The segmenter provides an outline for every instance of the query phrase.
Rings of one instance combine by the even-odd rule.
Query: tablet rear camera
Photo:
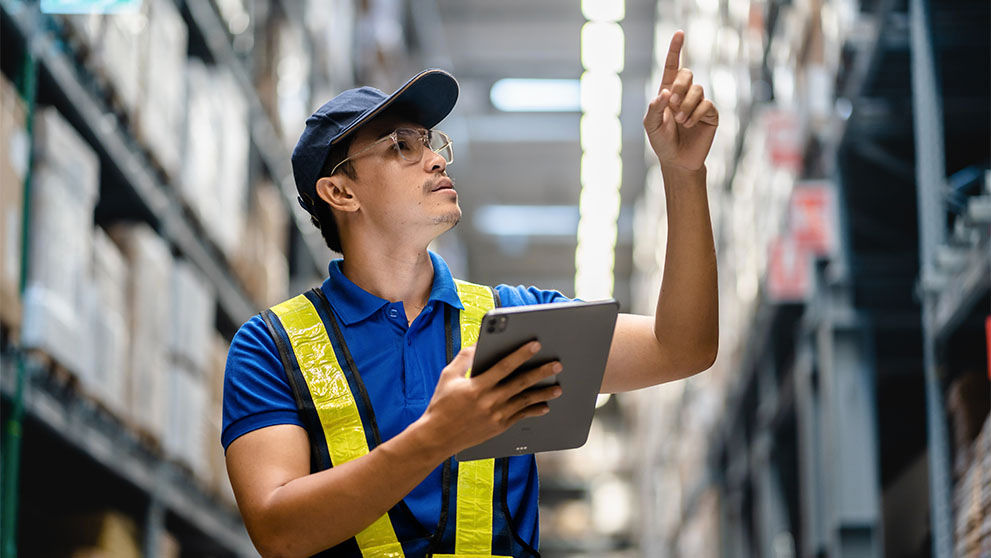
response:
[[[494,317],[489,320],[486,328],[488,333],[500,333],[506,330],[508,321],[508,317],[504,316],[497,316],[499,317]]]

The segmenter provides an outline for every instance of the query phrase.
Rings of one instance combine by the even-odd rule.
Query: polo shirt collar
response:
[[[328,266],[328,277],[322,285],[324,292],[345,324],[350,325],[366,319],[389,303],[389,301],[372,294],[355,284],[343,274],[341,267],[342,259],[334,259]],[[463,306],[458,296],[454,280],[446,263],[439,255],[428,251],[433,265],[434,273],[428,304],[434,301],[443,302],[460,310]]]
[[[445,261],[438,255],[428,250],[428,253],[432,261],[434,270],[434,276],[430,296],[427,302],[434,301],[443,302],[456,309],[463,310],[464,308],[457,293],[457,288],[452,275]]]

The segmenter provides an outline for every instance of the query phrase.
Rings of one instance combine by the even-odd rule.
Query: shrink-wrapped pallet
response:
[[[202,373],[191,369],[188,363],[172,359],[166,372],[165,387],[162,393],[166,402],[167,421],[163,436],[163,448],[169,457],[189,468],[195,476],[204,480],[209,476],[209,460],[203,451],[207,429],[205,422],[207,403],[206,383]]]
[[[0,78],[0,219],[0,323],[12,330],[19,329],[21,322],[21,302],[19,288],[21,260],[23,197],[23,185],[28,165],[29,141],[26,129],[26,110],[23,102],[13,85],[5,79]]]
[[[36,112],[34,126],[36,154],[31,193],[30,242],[29,268],[24,298],[23,343],[25,347],[41,350],[70,370],[83,375],[88,369],[86,327],[85,309],[92,250],[93,212],[98,195],[99,163],[96,154],[53,107]]]
[[[110,233],[123,252],[130,266],[130,274],[127,295],[127,322],[131,335],[127,389],[128,414],[132,425],[155,440],[161,440],[166,418],[166,402],[163,396],[168,365],[167,350],[172,305],[170,283],[173,258],[167,243],[145,224],[121,224],[111,228]]]
[[[127,299],[129,268],[120,250],[102,229],[96,228],[94,233],[93,254],[90,295],[89,324],[86,330],[90,338],[88,346],[92,348],[92,363],[88,374],[83,377],[83,388],[90,395],[94,397],[115,415],[127,419],[128,348],[130,344],[130,330],[128,326],[128,303]]]
[[[143,12],[115,14],[104,18],[101,32],[102,38],[94,66],[95,71],[105,76],[111,88],[112,96],[121,111],[129,118],[133,116],[138,105],[141,91],[141,74],[142,54],[147,41],[148,18]]]
[[[144,7],[147,24],[145,31],[146,43],[142,51],[139,67],[141,88],[135,120],[135,130],[139,140],[149,149],[153,156],[170,177],[178,178],[182,153],[181,149],[185,123],[186,93],[186,82],[185,78],[188,30],[174,2],[170,0],[146,0]]]
[[[210,334],[213,330],[216,314],[216,297],[213,287],[203,275],[189,263],[178,259],[174,264],[171,279],[171,290],[172,302],[168,351],[172,358],[184,361],[191,365],[191,369],[201,374],[206,370],[210,357]]]
[[[247,101],[229,70],[205,65],[201,61],[193,59],[187,65],[188,99],[186,124],[185,151],[180,191],[184,200],[196,216],[200,224],[212,241],[229,257],[233,257],[239,244],[246,203],[249,137]]]

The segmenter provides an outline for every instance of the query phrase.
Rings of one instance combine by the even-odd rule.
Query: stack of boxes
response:
[[[115,415],[123,417],[129,416],[128,391],[129,349],[131,342],[131,330],[128,323],[129,312],[127,295],[129,280],[129,267],[119,248],[100,227],[94,229],[93,244],[93,256],[87,312],[89,319],[90,342],[86,344],[93,349],[92,366],[89,374],[82,376],[82,387]]]
[[[173,268],[171,283],[173,306],[168,347],[169,360],[166,392],[168,422],[164,433],[163,444],[166,454],[191,469],[197,477],[206,480],[209,476],[209,460],[203,449],[205,444],[208,398],[206,377],[211,361],[211,342],[215,319],[216,298],[210,284],[188,263],[177,259]]]
[[[129,362],[130,373],[127,384],[127,417],[132,425],[155,442],[162,440],[163,428],[166,423],[167,406],[164,396],[168,363],[166,342],[171,329],[173,307],[170,280],[174,263],[171,252],[166,242],[145,224],[121,224],[113,226],[110,233],[122,250],[130,269],[127,291],[127,325],[131,335]]]
[[[92,64],[98,75],[103,76],[109,85],[117,110],[131,118],[138,106],[141,90],[141,69],[143,65],[142,54],[148,51],[143,47],[148,19],[144,13],[122,13],[103,17],[101,22],[87,16],[73,16],[73,18],[87,18],[91,20],[75,27],[82,30],[82,40],[91,40]]]
[[[89,270],[92,252],[93,213],[99,192],[99,161],[93,151],[54,108],[46,108],[37,112],[34,117],[35,159],[30,205],[30,247],[28,280],[24,295],[24,313],[22,341],[26,348],[40,350],[68,369],[86,373],[92,365],[85,315]]]
[[[236,256],[232,264],[234,270],[243,284],[248,295],[259,307],[270,307],[288,298],[288,262],[286,256],[288,249],[289,218],[280,194],[274,185],[268,182],[258,183],[251,196],[251,203]]]
[[[244,218],[248,179],[248,117],[247,104],[232,75],[227,70],[208,66],[196,59],[189,59],[186,70],[188,86],[187,122],[183,170],[179,184],[180,193],[209,236],[229,258],[236,252]]]
[[[169,177],[176,178],[180,171],[182,152],[181,147],[185,121],[186,92],[185,71],[188,30],[173,0],[151,0],[144,2],[147,26],[142,36],[145,40],[139,79],[141,87],[137,113],[135,119],[135,130],[139,140],[150,148],[151,154]]]

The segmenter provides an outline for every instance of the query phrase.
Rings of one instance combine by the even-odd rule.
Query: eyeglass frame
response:
[[[429,129],[421,130],[403,127],[405,128],[398,128],[389,134],[375,141],[356,153],[347,157],[335,165],[328,176],[333,176],[341,165],[362,155],[386,140],[392,140],[394,146],[398,146],[398,137],[397,133],[401,130],[406,130],[417,133],[424,148],[429,149],[435,153],[439,153],[443,149],[450,147],[450,160],[445,160],[448,165],[453,163],[454,159],[454,154],[452,145],[453,141],[448,134],[442,131]],[[439,134],[446,140],[444,144],[437,149],[431,148],[429,144],[431,134]],[[399,150],[400,157],[405,161],[415,163],[422,159],[423,151],[421,147],[420,154],[420,159],[414,161],[410,161],[403,156],[401,150]]]

